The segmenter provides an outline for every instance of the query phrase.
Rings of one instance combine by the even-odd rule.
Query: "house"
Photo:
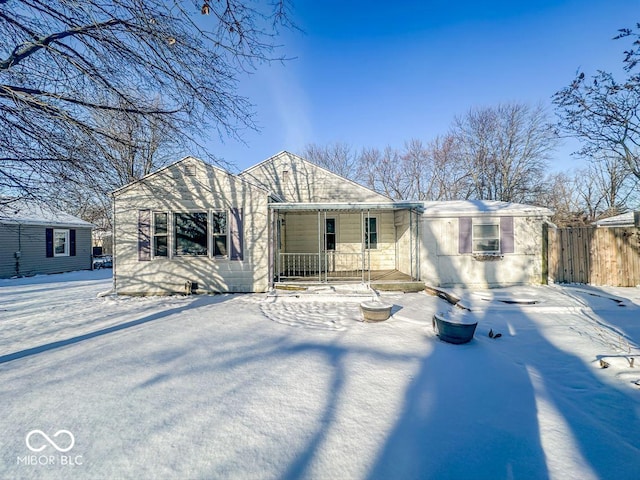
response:
[[[4,199],[0,208],[0,278],[6,278],[91,269],[91,233],[93,225],[69,214],[26,200]]]
[[[613,216],[606,218],[601,219],[592,223],[597,227],[640,227],[640,211],[632,211],[621,214]]]
[[[553,212],[546,208],[498,201],[448,201],[444,202],[425,202],[425,210],[422,216],[421,277],[428,285],[439,286],[463,285],[469,287],[491,287],[524,284],[533,284],[545,282],[546,268],[544,225],[548,223]]]
[[[425,281],[435,285],[537,283],[542,281],[542,225],[551,212],[528,206],[485,202],[431,203],[393,200],[290,153],[282,152],[236,175],[188,156],[114,192],[114,288],[117,293],[139,295],[197,291],[208,292],[264,292],[276,284],[285,282],[378,281]]]

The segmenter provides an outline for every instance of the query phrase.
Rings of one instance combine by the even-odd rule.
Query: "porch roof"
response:
[[[423,202],[418,202],[400,201],[396,202],[372,203],[368,202],[332,203],[310,203],[270,202],[268,208],[276,210],[299,211],[332,211],[341,210],[345,211],[390,210],[414,210],[420,213],[424,213],[424,206]]]

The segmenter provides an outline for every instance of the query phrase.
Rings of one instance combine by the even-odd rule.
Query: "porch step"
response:
[[[407,293],[419,292],[424,291],[425,287],[425,283],[418,281],[394,281],[392,282],[371,282],[371,288],[382,291],[401,291]]]

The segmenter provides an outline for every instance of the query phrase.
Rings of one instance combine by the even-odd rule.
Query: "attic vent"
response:
[[[289,171],[287,170],[283,170],[282,173],[282,179],[283,183],[287,183],[289,179]]]
[[[195,165],[186,163],[183,168],[185,176],[196,176],[196,169]]]

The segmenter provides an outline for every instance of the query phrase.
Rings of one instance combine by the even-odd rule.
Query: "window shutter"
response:
[[[76,256],[76,230],[72,228],[69,232],[70,246],[69,250],[70,256]]]
[[[459,254],[468,253],[472,253],[472,217],[459,217]]]
[[[501,253],[514,253],[515,249],[514,234],[514,222],[513,217],[501,217],[500,222],[500,237]]]
[[[45,237],[46,239],[46,257],[53,257],[54,255],[53,240],[53,229],[51,228],[47,228]]]
[[[139,261],[151,261],[151,210],[139,210],[138,231],[138,257]]]
[[[243,261],[243,208],[232,208],[230,211],[230,217],[229,228],[231,244],[230,253],[230,260],[236,260]]]

